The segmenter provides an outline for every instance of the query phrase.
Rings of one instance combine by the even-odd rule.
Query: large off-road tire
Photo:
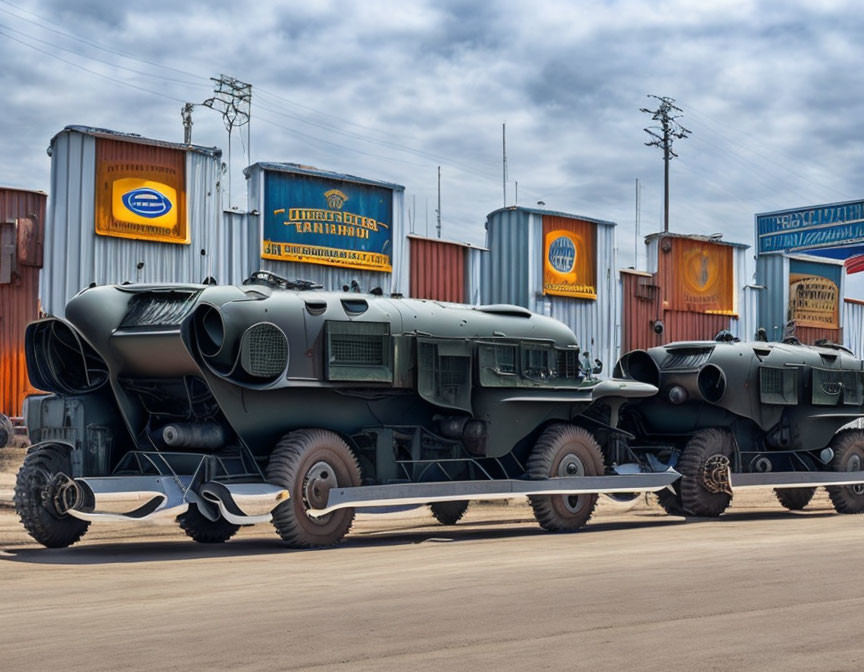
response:
[[[682,477],[679,482],[682,506],[687,515],[703,517],[719,517],[728,507],[731,502],[731,496],[728,491],[728,481],[724,482],[727,469],[734,452],[734,445],[731,434],[725,430],[713,428],[700,431],[693,435],[685,446],[678,467]]]
[[[844,429],[835,434],[829,446],[835,452],[830,466],[835,471],[864,471],[864,431],[856,429]],[[852,486],[828,486],[827,490],[836,511],[845,514],[855,514],[864,512],[864,485]]]
[[[802,510],[808,505],[815,493],[816,487],[803,487],[801,488],[781,488],[775,489],[775,494],[780,504],[789,510],[794,511]]]
[[[10,419],[0,412],[0,448],[11,445],[14,437],[14,428]]]
[[[47,548],[63,548],[72,545],[82,537],[88,528],[89,523],[73,517],[63,511],[57,498],[56,478],[58,474],[71,474],[71,462],[66,449],[61,446],[47,445],[33,449],[27,453],[17,475],[14,497],[15,508],[23,525],[32,538]]]
[[[267,481],[288,489],[290,497],[273,511],[273,525],[287,546],[297,548],[309,548],[331,546],[340,542],[350,529],[355,513],[354,508],[340,509],[319,517],[308,515],[307,510],[325,508],[331,487],[358,487],[361,482],[361,473],[356,457],[343,439],[333,432],[317,429],[304,429],[289,433],[279,441],[273,451],[266,471]]]
[[[449,526],[454,525],[462,518],[468,509],[469,501],[465,500],[459,501],[451,501],[435,502],[429,505],[432,514],[440,524]]]
[[[196,542],[209,544],[222,543],[230,539],[239,530],[239,526],[231,523],[220,516],[216,521],[211,521],[202,514],[195,504],[190,504],[189,510],[176,518],[181,529]]]
[[[530,454],[527,464],[527,476],[534,481],[554,477],[581,476],[598,476],[604,474],[604,463],[601,449],[591,433],[583,428],[567,424],[555,424],[547,428],[541,435]],[[598,498],[597,494],[579,495],[542,495],[528,496],[535,516],[541,527],[551,532],[567,532],[576,531],[587,523],[593,512]]]

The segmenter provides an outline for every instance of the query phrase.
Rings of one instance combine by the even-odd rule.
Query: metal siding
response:
[[[365,293],[379,286],[386,293],[408,293],[410,281],[409,274],[410,270],[407,232],[405,228],[404,205],[404,190],[393,189],[393,204],[392,208],[393,226],[392,236],[393,250],[391,259],[392,273],[373,272],[325,265],[262,259],[260,255],[261,229],[260,215],[256,226],[257,230],[254,255],[250,256],[250,272],[256,270],[267,270],[292,280],[299,278],[319,283],[326,289],[338,290],[356,280]],[[269,165],[277,166],[281,164],[255,164],[246,169],[250,211],[258,214],[263,203],[263,182],[262,175],[265,167]],[[363,182],[391,187],[395,185],[352,178]],[[303,171],[307,174],[336,175],[322,171]]]
[[[25,266],[19,262],[12,283],[0,284],[0,413],[13,417],[20,416],[22,403],[25,396],[33,391],[27,378],[24,348],[24,334],[27,324],[39,316],[38,299],[39,268],[35,266]],[[46,195],[38,192],[8,189],[0,189],[0,223],[33,216],[44,240],[44,231],[46,212]]]
[[[846,299],[843,306],[843,316],[842,321],[843,327],[844,345],[852,351],[857,358],[864,359],[864,303],[857,301]]]
[[[775,341],[782,340],[785,326],[788,307],[788,273],[789,265],[788,258],[783,255],[760,255],[757,259],[757,284],[767,288],[760,293],[758,317],[758,327],[765,327],[769,341]]]
[[[482,287],[480,292],[483,303],[509,303],[526,307],[534,312],[558,319],[573,330],[582,349],[604,362],[604,375],[609,375],[618,355],[617,318],[617,291],[612,269],[616,268],[615,249],[615,225],[597,223],[597,301],[544,295],[542,291],[543,283],[543,256],[542,211],[509,208],[491,213],[487,219],[489,252],[483,257]],[[587,219],[580,216],[568,215],[576,219]]]
[[[806,327],[798,326],[795,330],[795,336],[802,343],[810,345],[814,344],[818,340],[828,340],[837,343],[843,343],[843,329],[836,329],[812,327]]]
[[[459,303],[466,303],[466,281],[465,277],[467,248],[456,244],[430,239],[422,239],[411,237],[409,241],[410,255],[410,287],[409,292],[411,297]]]
[[[664,316],[665,331],[663,340],[667,343],[679,341],[712,340],[719,331],[729,329],[731,320],[729,316],[666,310]]]
[[[55,137],[52,148],[51,192],[45,254],[45,268],[40,289],[44,310],[49,314],[62,315],[69,299],[89,283],[112,284],[124,282],[201,282],[208,274],[220,279],[219,255],[214,246],[221,221],[220,166],[219,155],[186,151],[186,201],[191,243],[187,245],[150,242],[96,235],[94,228],[95,206],[95,136],[67,129]],[[151,146],[136,141],[126,148],[132,157],[145,157]]]
[[[486,249],[472,248],[467,251],[467,274],[466,303],[477,305],[481,303],[481,291],[483,266],[484,260],[489,253]]]
[[[645,349],[663,344],[665,341],[662,335],[655,334],[653,330],[653,322],[663,318],[659,289],[649,289],[656,286],[654,277],[635,273],[621,272],[622,293],[621,338],[622,352],[638,349]],[[640,291],[640,285],[644,285]]]

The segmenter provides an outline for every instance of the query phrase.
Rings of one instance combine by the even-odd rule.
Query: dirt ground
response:
[[[864,517],[835,515],[822,492],[805,513],[786,513],[766,493],[739,497],[726,517],[712,521],[675,519],[644,503],[630,510],[605,500],[584,532],[553,536],[538,529],[525,502],[491,506],[473,505],[463,522],[452,528],[437,526],[425,510],[381,515],[360,515],[346,542],[333,550],[286,551],[268,524],[245,529],[234,540],[217,547],[198,546],[173,527],[93,526],[79,545],[62,551],[45,550],[28,541],[11,508],[0,508],[0,669],[7,670],[365,670],[530,670],[749,671],[808,672],[864,669],[864,569],[858,561]]]

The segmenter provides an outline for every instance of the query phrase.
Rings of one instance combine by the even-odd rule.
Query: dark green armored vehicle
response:
[[[655,386],[636,381],[599,381],[565,325],[514,306],[474,307],[392,297],[326,292],[304,281],[290,282],[268,273],[256,273],[243,287],[191,285],[93,287],[82,292],[67,305],[66,320],[48,319],[30,324],[25,342],[32,385],[51,394],[29,397],[25,415],[33,445],[19,474],[15,494],[17,511],[30,534],[45,546],[64,547],[78,540],[92,521],[176,521],[197,542],[222,542],[241,526],[271,520],[288,546],[309,547],[335,544],[349,531],[356,508],[429,504],[441,523],[456,523],[471,500],[529,495],[539,524],[551,531],[575,530],[588,521],[599,493],[657,491],[675,480],[677,473],[617,475],[618,451],[624,437],[616,428],[618,407],[628,400],[656,393]]]
[[[795,341],[776,343],[722,340],[717,342],[683,342],[625,354],[616,366],[614,375],[660,388],[657,395],[627,404],[621,411],[620,427],[635,436],[627,449],[646,472],[674,467],[683,477],[672,487],[657,494],[667,512],[679,515],[718,516],[726,510],[735,491],[752,488],[774,488],[780,503],[791,511],[806,507],[818,486],[826,486],[838,513],[864,512],[864,431],[842,427],[864,415],[864,363],[838,345],[805,346]]]

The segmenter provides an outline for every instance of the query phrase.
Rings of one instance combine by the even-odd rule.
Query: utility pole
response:
[[[660,101],[657,109],[640,108],[641,112],[652,115],[652,120],[659,122],[660,126],[653,126],[643,129],[654,139],[645,145],[662,148],[664,155],[664,232],[669,232],[669,161],[678,156],[672,149],[674,139],[686,139],[691,132],[675,120],[683,116],[674,112],[684,112],[676,106],[673,98],[650,95],[648,97]]]
[[[514,205],[518,206],[518,181],[519,180],[515,181],[515,200]]]
[[[639,250],[640,224],[640,210],[641,190],[638,177],[635,181],[635,223],[634,246],[634,270],[638,270]]]
[[[441,236],[441,168],[442,167],[438,166],[438,191],[437,195],[438,201],[438,207],[436,211],[437,215],[437,236],[440,240]]]
[[[506,144],[506,122],[502,124],[502,171],[503,193],[503,207],[506,207],[507,203],[507,167]]]
[[[222,74],[217,78],[210,78],[214,83],[214,96],[206,100],[202,104],[221,113],[228,133],[228,207],[231,208],[231,140],[233,128],[250,124],[251,112],[252,85],[241,81],[233,77]],[[252,138],[246,133],[250,143]]]
[[[181,109],[181,114],[184,130],[184,144],[189,145],[191,144],[191,137],[193,121],[192,120],[192,113],[194,105],[187,102]]]

